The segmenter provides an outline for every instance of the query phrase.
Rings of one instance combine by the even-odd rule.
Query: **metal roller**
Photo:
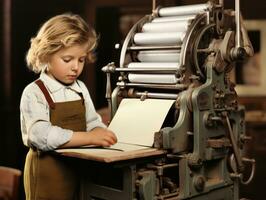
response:
[[[138,60],[142,62],[179,62],[180,60],[180,51],[174,50],[166,50],[164,51],[140,51],[137,56]]]
[[[180,66],[179,63],[154,63],[156,62],[143,63],[133,62],[128,65],[128,68],[135,69],[141,68],[142,69],[146,69],[144,68],[149,69],[149,68],[160,69],[165,69],[168,68],[166,69],[176,70],[174,69],[178,70]]]
[[[139,92],[137,91],[132,94],[129,94],[129,96],[134,97],[139,97],[146,96],[148,98],[166,99],[176,99],[178,98],[178,94],[165,93],[161,93],[145,92]]]
[[[184,40],[185,33],[181,32],[178,32],[174,33],[139,33],[135,34],[134,39],[135,44],[140,45],[178,45],[182,44],[183,38]]]
[[[142,28],[142,32],[186,32],[189,25],[189,21],[173,21],[173,22],[149,23],[144,24],[144,26]]]
[[[173,7],[161,8],[159,11],[159,16],[163,17],[170,16],[190,15],[195,15],[199,13],[208,9],[209,8],[209,4],[198,4],[194,5],[184,6]]]
[[[178,78],[176,78],[176,76],[172,74],[129,74],[128,77],[129,81],[135,83],[146,83],[163,84],[176,84],[178,82]]]
[[[150,22],[155,23],[165,22],[184,21],[188,21],[193,19],[197,16],[195,15],[186,15],[184,16],[179,16],[163,17],[159,17],[155,18]]]

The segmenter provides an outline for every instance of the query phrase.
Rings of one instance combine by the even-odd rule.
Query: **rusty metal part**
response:
[[[208,139],[207,144],[208,142],[208,147],[214,148],[218,148],[231,147],[231,143],[229,139],[225,138],[221,138],[219,139]]]

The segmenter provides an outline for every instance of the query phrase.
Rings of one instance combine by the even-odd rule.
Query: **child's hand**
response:
[[[98,145],[106,147],[110,146],[116,143],[117,141],[117,139],[114,133],[111,131],[107,129],[101,128],[94,128],[88,135],[89,138],[90,136],[90,143],[93,145]]]

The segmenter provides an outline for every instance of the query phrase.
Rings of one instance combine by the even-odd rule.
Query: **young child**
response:
[[[82,72],[85,62],[92,61],[92,52],[96,44],[96,35],[94,30],[86,24],[82,18],[77,15],[67,14],[62,14],[54,17],[48,20],[40,29],[36,37],[31,39],[31,45],[26,58],[29,68],[35,72],[40,74],[40,78],[26,87],[23,92],[20,105],[21,115],[21,124],[22,136],[24,144],[30,148],[26,158],[24,174],[24,181],[26,197],[27,200],[52,200],[73,200],[77,189],[78,181],[76,176],[72,167],[72,163],[67,163],[65,158],[55,155],[51,151],[58,148],[73,147],[85,145],[92,145],[109,146],[114,144],[117,140],[115,134],[107,129],[96,112],[89,93],[84,83],[77,79]]]

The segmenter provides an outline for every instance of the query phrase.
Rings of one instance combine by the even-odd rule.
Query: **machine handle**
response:
[[[232,173],[229,175],[233,178],[238,178],[240,180],[241,184],[247,185],[251,182],[254,177],[256,165],[255,159],[243,158],[242,157],[242,161],[245,162],[250,162],[252,166],[251,168],[251,172],[249,178],[247,180],[243,180],[243,173],[239,173],[235,172],[236,173]]]
[[[250,162],[252,166],[251,169],[251,173],[249,177],[245,182],[243,179],[243,175],[240,180],[242,184],[247,185],[251,182],[254,177],[256,165],[256,163],[255,159],[242,158],[242,161],[245,162]]]

